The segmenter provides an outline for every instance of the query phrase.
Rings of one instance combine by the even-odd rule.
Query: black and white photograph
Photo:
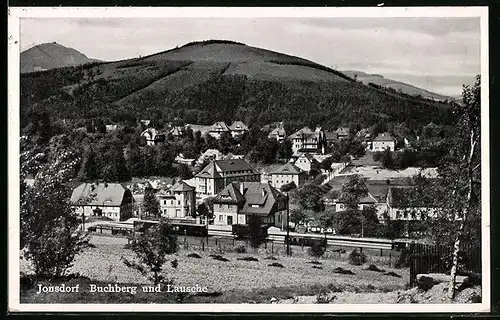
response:
[[[490,307],[488,51],[487,7],[395,8],[60,8],[9,8],[8,136],[9,140],[9,311],[25,311],[330,312],[488,312]]]

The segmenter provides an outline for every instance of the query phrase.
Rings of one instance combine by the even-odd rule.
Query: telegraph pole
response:
[[[287,249],[287,256],[290,256],[290,249],[289,232],[290,227],[289,220],[289,195],[287,191],[286,195],[286,199],[287,217],[287,233],[286,237]]]

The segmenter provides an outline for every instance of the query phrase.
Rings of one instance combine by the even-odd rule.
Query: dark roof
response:
[[[254,214],[260,216],[267,216],[277,210],[277,201],[285,199],[285,196],[279,191],[268,183],[252,182],[232,182],[216,195],[214,203],[229,203],[238,204],[240,209],[239,213],[250,215]]]
[[[338,139],[338,134],[335,132],[329,131],[325,131],[325,138],[327,141],[336,140]]]
[[[389,133],[387,132],[383,133],[381,133],[372,141],[395,141],[394,137]]]
[[[258,172],[249,164],[243,159],[229,159],[225,160],[217,160],[213,161],[200,171],[196,176],[201,177],[216,178],[221,177],[220,172],[225,173],[229,173],[239,171],[251,171],[252,174],[258,174]]]
[[[120,184],[116,183],[101,183],[97,184],[89,183],[84,183],[73,190],[70,200],[73,204],[80,204],[100,206],[121,206],[125,193],[130,191]]]
[[[257,173],[253,167],[243,159],[229,159],[227,160],[218,160],[214,161],[214,164],[223,172],[240,171],[249,170],[253,171]]]
[[[298,167],[293,164],[289,162],[277,169],[273,172],[270,173],[273,174],[290,174],[294,175],[297,174],[301,174],[303,171]]]
[[[303,134],[309,134],[314,132],[313,130],[308,127],[305,127],[301,129],[289,136],[288,138],[291,139],[302,137]]]
[[[194,188],[183,181],[182,180],[177,182],[170,188],[171,191],[180,192],[184,192],[193,191],[194,189]]]

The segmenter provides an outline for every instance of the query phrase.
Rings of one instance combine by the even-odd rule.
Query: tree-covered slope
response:
[[[219,120],[231,121],[238,119],[250,124],[262,125],[274,121],[284,121],[295,126],[320,124],[325,127],[335,127],[341,124],[358,123],[364,127],[382,121],[406,122],[410,126],[420,126],[430,122],[443,123],[450,120],[448,105],[364,85],[339,72],[307,60],[227,41],[205,41],[191,44],[149,56],[121,61],[63,68],[21,75],[21,99],[22,123],[26,124],[33,108],[46,107],[54,118],[108,118],[114,122],[137,118],[160,117],[167,121],[177,118],[189,123],[209,124]]]

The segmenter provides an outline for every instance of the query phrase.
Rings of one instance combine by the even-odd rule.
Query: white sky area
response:
[[[382,75],[388,78],[401,81],[438,93],[454,96],[461,95],[462,84],[472,84],[475,76],[480,73],[480,35],[479,18],[332,18],[121,18],[25,18],[21,19],[21,50],[25,50],[37,44],[54,41],[62,45],[76,49],[89,57],[109,61],[131,58],[160,52],[193,41],[214,39],[238,41],[250,45],[304,58],[340,70],[354,70]]]

